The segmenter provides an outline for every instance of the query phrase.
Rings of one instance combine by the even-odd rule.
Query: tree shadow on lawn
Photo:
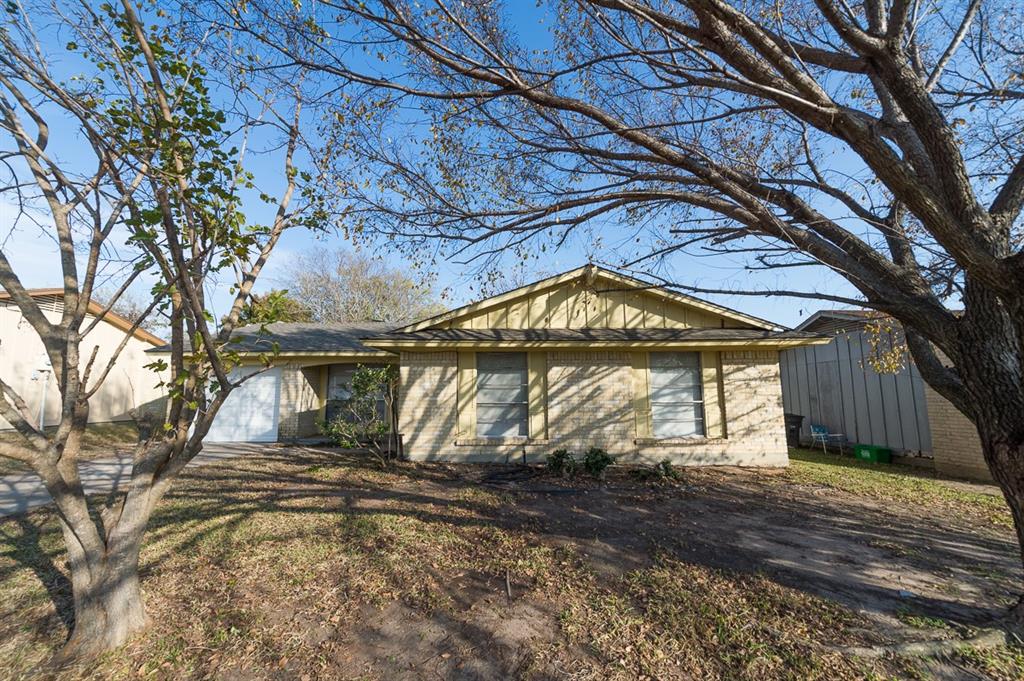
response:
[[[39,521],[42,514],[20,515],[0,521],[0,556],[13,560],[10,569],[0,569],[0,582],[19,567],[27,567],[33,572],[48,595],[63,626],[70,632],[74,620],[71,584],[64,572],[57,568],[54,559],[64,554],[63,547],[59,545],[47,547],[44,543],[53,544],[54,534],[60,537],[60,531],[51,524]]]
[[[353,516],[380,514],[407,515],[426,522],[527,531],[536,543],[568,544],[582,549],[597,572],[616,574],[650,565],[654,553],[666,553],[685,561],[719,569],[766,574],[779,583],[837,601],[855,609],[890,614],[912,608],[918,613],[964,624],[978,624],[997,618],[1021,581],[1016,546],[1009,531],[981,533],[963,523],[862,505],[843,495],[784,494],[786,482],[767,481],[767,487],[733,483],[733,475],[715,475],[708,485],[668,488],[587,489],[568,494],[533,493],[527,487],[509,491],[515,502],[498,506],[477,503],[452,493],[479,488],[476,481],[484,467],[420,465],[400,473],[411,481],[383,485],[370,479],[331,481],[303,473],[293,474],[285,485],[273,471],[247,471],[242,479],[227,465],[202,474],[218,493],[194,492],[179,486],[168,499],[189,502],[177,515],[155,518],[151,535],[158,537],[176,532],[174,522],[222,519],[220,530],[230,531],[253,513],[319,514],[325,510],[316,500],[341,499],[344,513]],[[279,461],[302,466],[330,465],[319,452],[283,452]],[[197,533],[176,546],[175,551],[186,551],[203,536]],[[234,487],[246,490],[239,495],[223,491]]]
[[[1009,538],[978,534],[966,528],[845,504],[841,499],[788,496],[765,497],[726,485],[702,489],[697,495],[667,499],[659,506],[663,517],[653,521],[634,514],[636,529],[663,523],[677,531],[655,531],[666,550],[679,559],[719,569],[765,575],[778,583],[836,601],[856,610],[889,616],[912,609],[915,613],[963,624],[982,624],[1002,615],[1020,582],[1016,543]],[[573,533],[583,535],[578,525]]]
[[[501,501],[478,496],[486,466],[400,464],[393,473],[381,472],[365,460],[332,450],[288,447],[189,470],[160,504],[151,523],[146,543],[161,547],[145,554],[142,567],[143,585],[170,557],[195,554],[204,542],[224,543],[209,559],[231,559],[230,539],[259,514],[284,514],[295,519],[259,541],[301,540],[312,532],[303,521],[334,514],[348,522],[388,515],[459,528],[493,528],[524,533],[531,546],[572,547],[595,573],[611,577],[653,565],[658,555],[729,572],[764,575],[782,585],[834,601],[863,612],[892,617],[904,611],[966,625],[979,625],[999,616],[1022,580],[1010,531],[984,531],[942,517],[914,516],[907,508],[895,513],[841,494],[816,495],[778,478],[743,472],[686,474],[688,484],[660,487],[614,481],[604,488],[572,489],[560,494],[530,491],[530,483],[497,491]],[[0,581],[21,566],[29,567],[44,585],[65,628],[71,623],[70,586],[56,565],[60,534],[50,510],[5,520],[2,536],[11,565],[0,569]],[[414,656],[449,642],[463,650],[494,632],[475,631],[471,623],[400,613],[422,619],[427,645],[415,646],[399,662],[415,663]],[[502,576],[483,574],[458,579],[439,573],[437,580],[454,600],[465,592],[504,591]],[[350,634],[370,641],[389,636],[383,619],[377,628],[368,624]],[[490,672],[508,674],[512,646]],[[447,662],[431,661],[443,675],[455,674]],[[550,479],[537,488],[551,490]]]

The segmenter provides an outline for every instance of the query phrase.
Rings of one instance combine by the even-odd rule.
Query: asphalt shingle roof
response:
[[[337,324],[303,323],[275,323],[266,326],[266,333],[261,334],[259,325],[242,327],[236,330],[232,337],[242,339],[232,347],[241,352],[270,352],[274,342],[278,343],[279,353],[302,354],[355,353],[375,353],[380,351],[370,346],[376,341],[468,342],[477,341],[548,342],[671,342],[692,341],[701,342],[814,339],[824,337],[820,334],[801,331],[772,331],[757,329],[715,328],[662,329],[629,329],[607,328],[573,329],[429,329],[409,332],[393,331],[393,325],[377,322]],[[167,345],[149,352],[167,351]]]
[[[376,335],[394,328],[393,324],[378,322],[360,322],[354,323],[273,323],[265,326],[265,333],[261,334],[259,324],[237,328],[232,335],[233,339],[239,339],[239,343],[233,343],[232,348],[241,352],[270,352],[272,343],[277,342],[281,353],[376,353],[380,352],[363,344],[360,339],[370,336]],[[153,349],[154,352],[167,351],[168,346]]]

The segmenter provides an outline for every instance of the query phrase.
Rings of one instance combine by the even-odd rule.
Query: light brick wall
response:
[[[400,363],[399,414],[399,431],[402,435],[406,454],[411,458],[419,460],[454,460],[452,453],[457,432],[457,388],[458,372],[456,352],[429,352],[425,353],[401,353]]]
[[[302,367],[296,364],[287,364],[281,367],[280,407],[278,439],[284,441],[313,436],[319,432],[317,423],[319,408],[318,388],[320,381],[320,367]]]
[[[787,461],[778,356],[776,352],[722,352],[722,360],[727,438],[654,444],[649,440],[637,442],[630,352],[552,352],[547,356],[548,416],[548,440],[525,444],[458,444],[457,383],[458,377],[457,356],[455,352],[403,353],[401,357],[401,381],[400,430],[404,437],[406,455],[415,460],[486,461],[522,461],[540,461],[553,449],[564,448],[580,452],[597,445],[616,455],[621,463],[638,462],[655,463],[667,458],[680,465],[738,465],[785,466]]]
[[[927,412],[932,434],[934,466],[936,472],[943,475],[986,481],[991,481],[992,477],[983,458],[980,441],[975,426],[958,410],[951,403],[925,384]]]
[[[601,447],[618,456],[632,454],[635,449],[634,441],[636,428],[633,404],[633,392],[631,352],[548,352],[548,431],[552,444],[551,449],[563,448],[580,453],[594,446]]]

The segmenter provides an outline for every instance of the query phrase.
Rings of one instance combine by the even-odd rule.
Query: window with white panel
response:
[[[700,353],[695,352],[652,352],[650,356],[650,396],[653,436],[657,438],[705,437],[703,393],[701,375]]]
[[[528,436],[528,378],[526,353],[476,353],[477,385],[476,406],[477,436],[495,438]]]

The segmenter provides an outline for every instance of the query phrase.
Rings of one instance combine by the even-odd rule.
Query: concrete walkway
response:
[[[0,476],[0,517],[23,513],[31,509],[51,503],[50,498],[41,480],[33,473]],[[130,479],[132,460],[130,453],[119,457],[80,462],[80,474],[87,494],[103,494],[117,489]],[[203,450],[188,466],[198,466],[255,451],[263,445],[243,443],[218,443],[206,445]]]

